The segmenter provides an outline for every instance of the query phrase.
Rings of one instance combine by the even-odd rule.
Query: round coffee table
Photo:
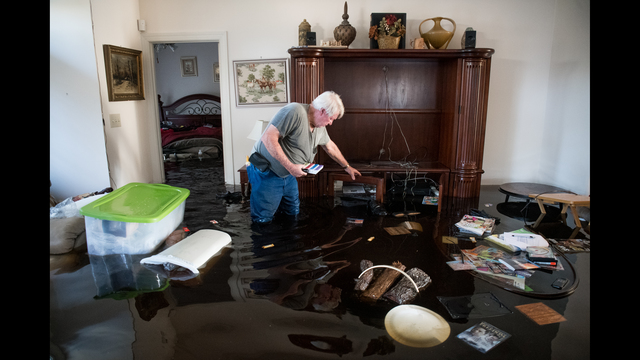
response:
[[[558,187],[547,185],[534,183],[520,182],[513,182],[511,183],[505,183],[500,186],[499,191],[506,194],[505,202],[508,202],[510,196],[527,199],[530,201],[529,194],[537,194],[557,192],[570,192]]]
[[[536,194],[560,192],[568,192],[568,191],[558,187],[543,184],[523,182],[514,182],[502,184],[499,189],[500,192],[506,194],[505,202],[497,205],[496,207],[499,212],[509,217],[519,219],[526,221],[535,221],[541,213],[539,206],[533,199],[528,196],[531,194]],[[555,221],[560,214],[560,209],[554,206],[544,205],[547,215],[543,221]],[[509,202],[510,197],[525,199],[525,202]]]

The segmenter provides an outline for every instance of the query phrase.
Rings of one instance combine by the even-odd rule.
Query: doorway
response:
[[[164,184],[165,180],[164,160],[162,154],[162,144],[160,132],[159,107],[157,96],[159,87],[156,76],[156,63],[155,44],[175,44],[178,49],[183,44],[205,44],[202,46],[217,46],[219,70],[219,92],[222,122],[222,132],[224,180],[226,184],[234,185],[233,161],[231,131],[230,106],[230,96],[229,92],[230,86],[227,49],[227,32],[216,32],[203,34],[163,34],[159,35],[149,34],[144,34],[142,38],[142,46],[147,49],[150,55],[143,59],[145,66],[145,79],[150,80],[145,82],[146,93],[151,95],[153,101],[148,101],[148,113],[153,115],[156,130],[153,134],[149,134],[151,142],[156,144],[157,153],[152,156],[156,158],[151,160],[153,167],[154,177]],[[199,64],[197,66],[208,67],[213,64]],[[180,68],[178,64],[177,73],[180,74]],[[160,51],[172,51],[170,48]],[[213,84],[213,76],[210,79]],[[194,87],[193,91],[197,91]]]
[[[198,95],[197,100],[190,100],[186,104],[178,106],[177,111],[174,115],[182,115],[186,117],[177,122],[164,118],[163,109],[159,108],[158,112],[165,122],[161,123],[161,134],[165,175],[169,164],[195,158],[202,160],[215,158],[217,167],[223,166],[219,97],[221,92],[218,68],[218,42],[199,42],[195,43],[182,42],[154,44],[154,57],[156,90],[159,106],[170,106],[181,103],[182,99],[190,99],[193,95]],[[202,116],[218,114],[217,120],[211,119],[202,123]],[[195,118],[192,123],[187,119],[190,114]],[[211,95],[218,98],[207,98],[199,94]]]

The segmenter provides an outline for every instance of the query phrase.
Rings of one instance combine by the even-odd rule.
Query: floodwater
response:
[[[575,358],[588,359],[590,355],[589,312],[589,253],[568,256],[580,277],[580,284],[573,294],[555,299],[535,298],[511,292],[461,271],[454,271],[447,265],[449,248],[437,240],[453,231],[453,226],[469,209],[479,207],[502,219],[497,232],[519,229],[524,223],[497,213],[494,206],[504,198],[495,187],[483,187],[481,198],[449,203],[440,215],[435,207],[406,201],[387,205],[387,211],[412,210],[420,214],[402,218],[373,215],[365,204],[326,198],[315,201],[303,201],[299,219],[281,218],[266,226],[254,226],[250,220],[248,200],[224,186],[221,162],[210,159],[190,159],[180,163],[165,163],[167,184],[190,189],[183,224],[191,233],[205,228],[223,231],[231,236],[232,242],[209,261],[198,277],[168,278],[139,264],[140,256],[92,257],[83,252],[51,257],[50,286],[50,315],[51,355],[58,359],[323,359],[350,358],[418,359],[435,358],[464,359],[482,357],[530,359]],[[432,282],[411,302],[446,319],[449,333],[443,343],[428,347],[406,346],[391,336],[385,325],[385,315],[398,305],[388,300],[364,301],[354,289],[362,260],[369,260],[376,265],[390,265],[397,260],[409,269],[416,267],[428,274]],[[491,292],[509,310],[500,316],[475,319],[453,319],[437,297],[481,295]],[[484,355],[455,336],[481,321],[486,321],[510,334],[509,338]],[[514,306],[542,302],[565,317],[566,321],[542,326],[532,322]],[[391,236],[384,228],[397,226],[406,221],[421,225],[421,229]],[[124,270],[112,271],[113,264],[124,264]],[[410,333],[420,329],[405,329]]]

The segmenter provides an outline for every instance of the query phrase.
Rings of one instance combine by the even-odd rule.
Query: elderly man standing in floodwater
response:
[[[355,180],[355,176],[361,176],[360,172],[350,166],[335,143],[330,138],[325,128],[344,115],[344,106],[339,95],[332,91],[326,91],[314,99],[311,104],[292,103],[285,106],[275,114],[259,140],[254,145],[247,172],[251,186],[250,205],[252,221],[260,223],[270,223],[277,212],[296,216],[299,212],[299,197],[297,177],[306,176],[306,172],[302,170],[305,164],[312,163],[317,151],[317,146],[322,146],[326,153],[340,165]]]

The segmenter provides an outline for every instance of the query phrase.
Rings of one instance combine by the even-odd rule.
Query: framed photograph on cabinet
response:
[[[251,60],[233,61],[233,67],[235,75],[236,89],[236,105],[241,106],[264,105],[281,105],[289,102],[288,85],[288,59],[269,59]]]
[[[180,60],[181,73],[182,77],[196,77],[198,76],[197,65],[197,57],[195,56],[189,56],[185,57],[181,57]]]
[[[144,100],[143,72],[142,63],[142,51],[105,44],[103,48],[105,63],[105,67],[109,101]]]

